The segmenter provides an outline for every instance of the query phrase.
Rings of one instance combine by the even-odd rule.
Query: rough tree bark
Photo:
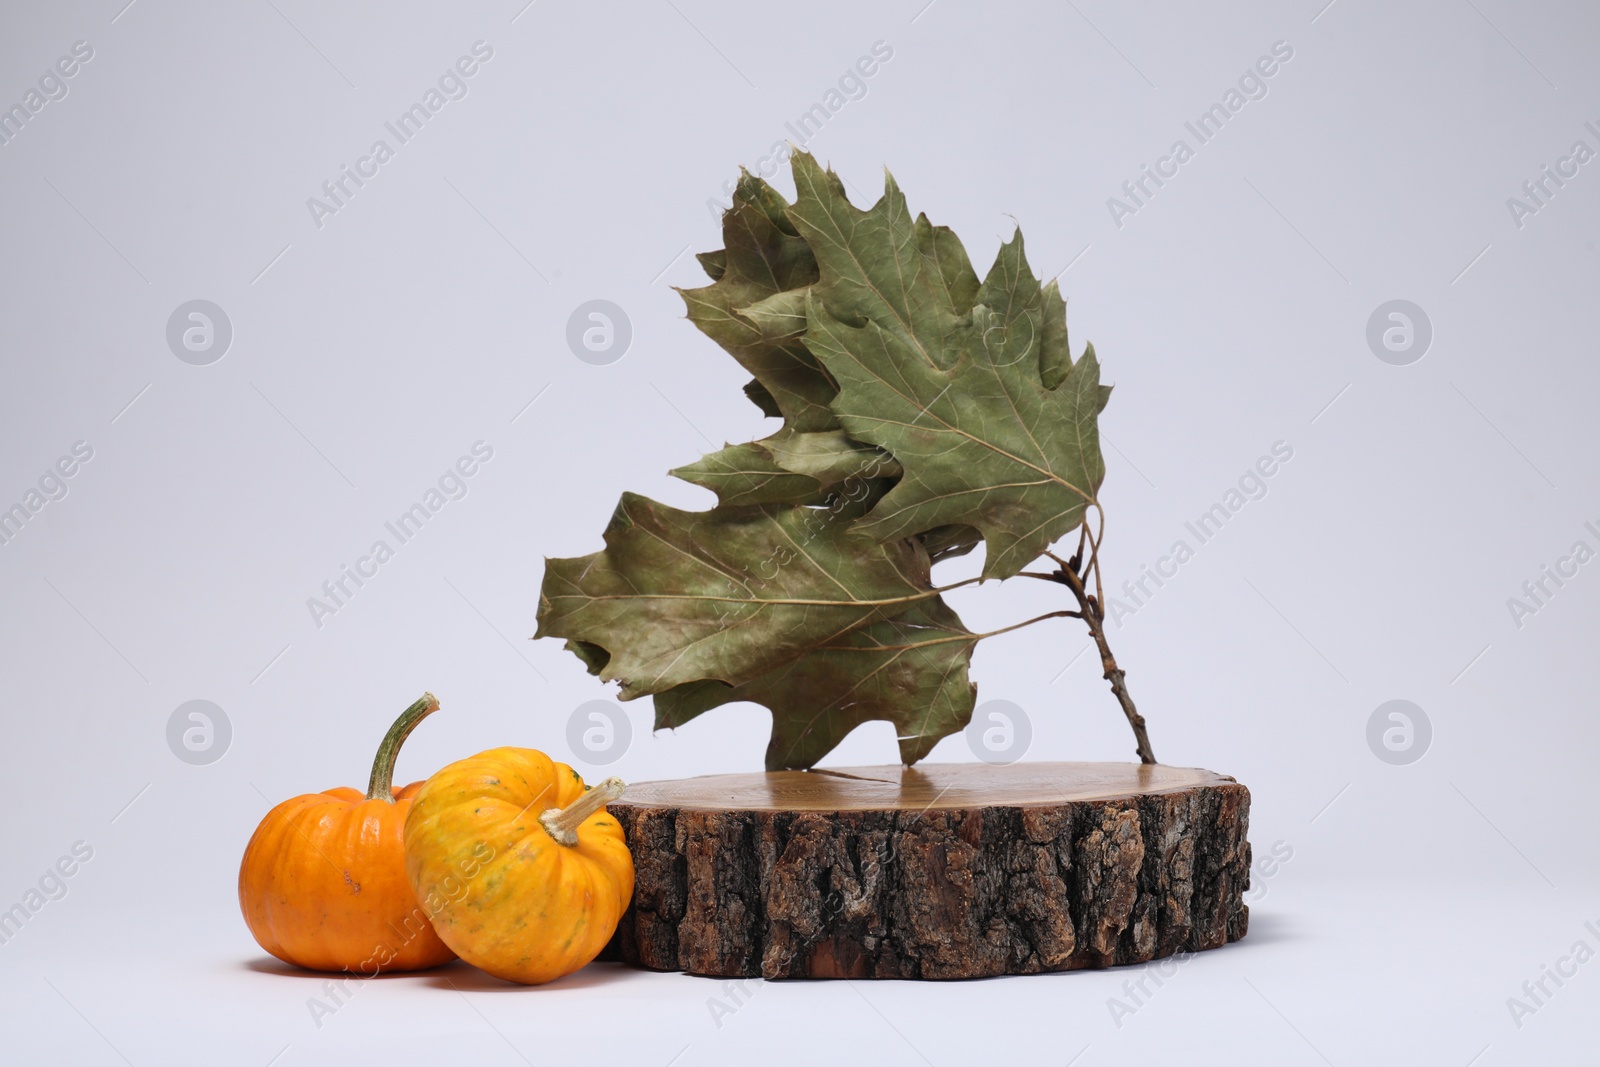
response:
[[[1245,936],[1249,912],[1241,897],[1249,885],[1248,790],[1232,779],[1203,770],[1121,763],[1042,763],[1006,767],[977,764],[875,767],[725,776],[636,784],[608,808],[625,829],[638,868],[634,900],[603,957],[653,969],[725,977],[968,978],[1111,966],[1219,946]]]

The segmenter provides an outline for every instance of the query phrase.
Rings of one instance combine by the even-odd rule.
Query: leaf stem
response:
[[[1043,621],[1055,618],[1083,618],[1081,612],[1066,610],[1059,610],[1040,615],[1021,622],[976,635],[976,639],[980,640],[1014,631],[1034,624]]]
[[[894,645],[873,645],[864,647],[845,645],[823,645],[817,646],[821,651],[879,654],[886,652],[903,652],[950,643],[970,643],[975,645],[978,641],[1010,632],[1053,618],[1082,618],[1081,614],[1075,611],[1057,610],[988,632],[975,634],[966,632],[944,637],[933,638],[923,641]]]

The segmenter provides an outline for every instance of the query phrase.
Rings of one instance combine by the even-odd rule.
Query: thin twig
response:
[[[1030,619],[981,634],[977,635],[978,639],[984,639],[1013,631],[1043,621],[1055,618],[1082,618],[1082,613],[1066,610],[1059,610],[1037,616]]]
[[[1082,610],[1080,617],[1084,619],[1101,655],[1104,677],[1109,681],[1135,735],[1138,754],[1142,763],[1153,764],[1157,762],[1149,741],[1144,718],[1138,712],[1125,683],[1125,672],[1118,667],[1106,641],[1103,604],[1086,591],[1079,569],[1084,563],[1079,555],[1068,561],[1063,561],[1052,553],[1047,554],[1061,565],[1057,580],[1071,589]]]
[[[1105,601],[1101,568],[1098,556],[1100,545],[1103,541],[1105,518],[1104,510],[1097,507],[1097,515],[1098,529],[1094,535],[1090,537],[1090,551],[1089,564],[1093,571],[1095,580],[1096,596],[1099,603],[1103,605]],[[1088,530],[1086,521],[1083,529]]]

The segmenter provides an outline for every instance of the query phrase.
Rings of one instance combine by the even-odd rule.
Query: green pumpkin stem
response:
[[[372,767],[366,798],[393,803],[393,773],[399,751],[409,735],[423,719],[440,708],[439,700],[430,692],[425,692],[422,697],[407,708],[391,726],[381,742]]]
[[[540,814],[539,821],[553,839],[564,846],[573,847],[578,844],[577,829],[585,820],[621,796],[625,789],[625,784],[620,778],[613,776],[590,788],[576,800],[565,808],[550,808]]]

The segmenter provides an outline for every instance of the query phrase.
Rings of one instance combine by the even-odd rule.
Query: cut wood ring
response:
[[[979,764],[865,767],[716,776],[635,784],[607,808],[623,827],[638,870],[634,898],[603,958],[651,969],[720,977],[953,979],[1115,966],[1221,946],[1244,936],[1248,925],[1248,790],[1233,779],[1201,769],[1122,763]]]

